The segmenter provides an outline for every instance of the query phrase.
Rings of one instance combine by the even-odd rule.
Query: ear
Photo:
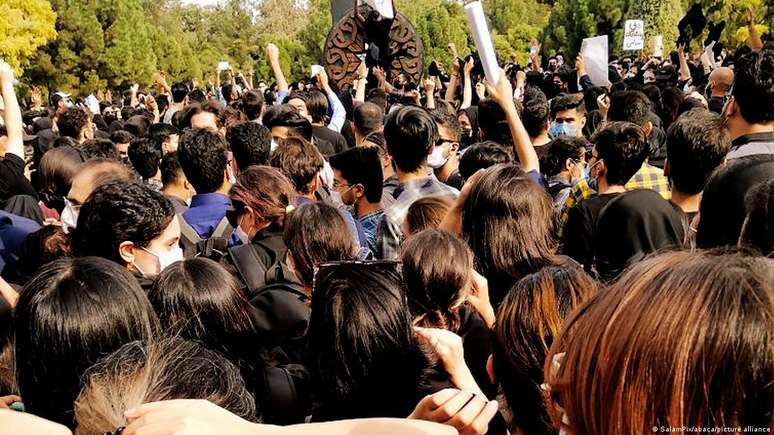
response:
[[[455,142],[450,145],[450,153],[456,155],[459,150],[459,143],[457,142]]]
[[[735,98],[733,96],[728,99],[728,100],[725,113],[726,117],[730,117],[736,114],[737,109],[736,108]]]
[[[569,171],[570,171],[574,163],[572,160],[573,159],[567,158],[564,165],[564,170]]]
[[[320,177],[319,173],[318,175],[314,177],[314,179],[310,182],[309,189],[308,193],[313,193],[317,191],[321,183]]]
[[[490,382],[494,385],[498,384],[497,383],[496,377],[494,372],[493,363],[493,359],[492,355],[489,355],[489,356],[486,363],[486,370],[490,380]]]
[[[653,125],[651,121],[646,121],[645,125],[643,126],[643,130],[645,134],[646,137],[649,137],[651,134],[653,129]]]
[[[136,249],[137,249],[133,242],[129,241],[125,241],[120,244],[118,248],[119,254],[121,258],[125,263],[130,264],[134,263],[135,259]]]
[[[582,133],[581,132],[587,121],[587,116],[583,116],[580,121],[579,124],[577,131],[582,135]]]
[[[664,167],[663,169],[663,173],[665,177],[669,177],[671,172],[671,167],[670,163],[668,159],[665,159]]]

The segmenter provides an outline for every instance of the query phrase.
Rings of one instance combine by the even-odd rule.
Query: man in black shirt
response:
[[[4,204],[11,197],[17,195],[29,195],[36,198],[36,193],[30,182],[25,176],[24,172],[25,166],[24,155],[22,115],[13,86],[13,76],[10,66],[4,62],[0,60],[0,86],[4,107],[3,116],[7,135],[0,137],[0,153],[3,157],[0,161],[0,203]]]
[[[642,128],[629,122],[611,122],[603,129],[597,133],[593,139],[592,157],[588,163],[589,184],[599,193],[586,199],[570,210],[562,235],[563,253],[582,264],[586,270],[590,271],[594,261],[595,248],[592,242],[600,212],[610,201],[625,191],[624,185],[638,171],[648,154],[648,148],[645,134]]]
[[[329,142],[332,146],[335,153],[339,153],[349,148],[344,136],[326,125],[326,119],[328,115],[329,106],[327,97],[320,90],[312,90],[306,94],[306,102],[307,110],[312,119],[313,135],[317,138]]]

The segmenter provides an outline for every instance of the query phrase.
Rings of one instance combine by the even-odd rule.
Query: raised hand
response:
[[[472,58],[465,63],[464,68],[464,74],[469,77],[474,67],[474,62]]]
[[[266,47],[266,53],[267,57],[270,62],[278,62],[279,58],[279,51],[278,47],[274,44],[273,43],[269,43]]]

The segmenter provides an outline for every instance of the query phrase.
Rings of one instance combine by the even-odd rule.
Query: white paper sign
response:
[[[640,50],[644,48],[645,35],[644,28],[644,22],[641,20],[626,20],[624,27],[624,31],[623,50]]]
[[[663,57],[663,47],[664,49],[663,36],[661,35],[654,35],[651,40],[651,49],[653,57]]]
[[[474,37],[475,43],[487,80],[494,86],[499,79],[500,71],[491,38],[482,6],[480,2],[476,1],[468,4],[464,7],[467,20],[472,33]]]
[[[217,70],[220,71],[224,71],[229,69],[229,62],[227,61],[220,61],[217,66]]]
[[[313,78],[314,78],[323,71],[323,67],[319,65],[312,65],[311,68],[311,73],[310,77]]]
[[[581,53],[585,63],[587,73],[592,82],[596,86],[608,86],[608,39],[607,35],[604,35],[595,37],[582,39]]]

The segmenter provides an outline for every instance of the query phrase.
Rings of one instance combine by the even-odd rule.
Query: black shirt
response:
[[[339,133],[324,126],[313,126],[313,136],[319,139],[329,142],[332,146],[333,154],[338,153],[343,151],[349,148],[348,144],[345,138]]]
[[[29,180],[24,176],[25,161],[16,155],[11,153],[6,153],[4,158],[0,162],[0,202],[4,203],[11,197],[17,195],[29,195],[37,199],[36,192]]]
[[[594,247],[592,242],[597,223],[601,210],[613,199],[620,195],[620,193],[612,193],[593,196],[582,201],[568,212],[568,218],[562,233],[562,249],[563,253],[583,265],[584,269],[589,273],[594,260]]]

